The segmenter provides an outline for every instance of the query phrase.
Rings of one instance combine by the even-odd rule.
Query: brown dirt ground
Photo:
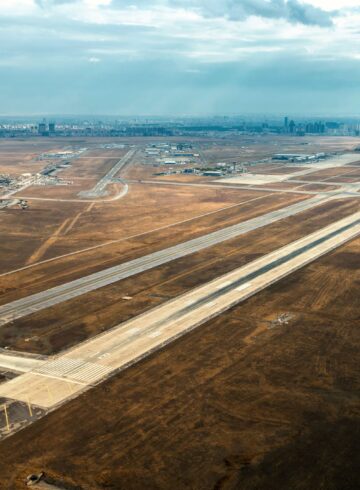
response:
[[[334,167],[328,168],[315,172],[311,173],[309,176],[326,178],[331,177],[348,174],[352,174],[352,173],[357,171],[353,169],[353,168],[345,166],[340,166],[342,167]]]
[[[62,253],[67,253],[123,236],[153,229],[155,218],[157,223],[166,225],[180,217],[193,215],[195,209],[200,211],[213,210],[220,207],[220,199],[224,203],[235,202],[235,193],[244,191],[228,190],[178,189],[173,186],[144,190],[132,184],[130,195],[120,201],[105,205],[100,210],[100,204],[88,212],[88,203],[61,203],[49,201],[30,201],[30,209],[25,212],[16,209],[2,210],[0,218],[0,231],[2,235],[0,261],[0,272],[24,266],[39,249],[45,253],[38,259],[50,258]],[[95,182],[94,173],[104,174],[127,150],[105,150],[92,148],[97,143],[114,140],[77,138],[35,138],[31,140],[1,140],[0,145],[0,160],[13,159],[11,166],[19,173],[33,169],[30,165],[43,166],[46,162],[32,162],[33,157],[44,151],[55,151],[69,145],[88,146],[89,150],[85,156],[73,161],[72,167],[58,174],[64,178],[74,178],[74,186],[35,187],[26,190],[24,194],[35,195],[50,198],[57,197],[65,199],[76,198],[79,190],[87,188]],[[346,148],[356,143],[356,139],[318,139],[308,138],[302,141],[315,147],[327,144],[329,148]],[[255,137],[247,140],[254,153],[259,146],[261,152],[268,150],[272,139]],[[207,151],[224,151],[229,143],[219,140],[216,146],[199,140],[198,144],[208,146]],[[292,138],[276,138],[281,146],[296,148],[300,144]],[[145,138],[131,138],[121,142],[144,143],[150,141]],[[236,148],[245,143],[241,137],[231,143]],[[120,186],[112,186],[110,196],[114,195]],[[44,248],[44,243],[50,244]],[[213,197],[207,197],[211,193]]]
[[[12,349],[51,355],[110,328],[168,300],[247,263],[286,244],[310,233],[360,209],[360,204],[356,199],[352,202],[346,200],[341,203],[333,202],[279,222],[210,248],[129,278],[29,316],[2,327],[0,331],[0,347],[10,346]],[[124,296],[132,296],[132,301],[120,300]]]
[[[244,137],[229,138],[221,140],[212,140],[199,141],[199,145],[202,149],[203,154],[209,163],[232,161],[251,161],[268,157],[272,154],[277,153],[306,153],[331,152],[353,150],[359,143],[359,138],[328,137],[308,136],[300,139],[287,136],[262,135],[252,136],[245,135]]]
[[[260,189],[263,188],[272,188],[282,190],[288,190],[296,189],[299,185],[298,183],[286,182],[273,182],[261,185],[259,185],[255,186]]]
[[[115,154],[112,150],[102,150],[101,156],[97,156],[98,152],[94,150],[85,153],[85,157],[80,157],[71,161],[72,165],[58,174],[63,178],[70,179],[77,177],[96,178],[98,179],[104,175],[126,154],[128,150],[117,150]]]
[[[8,174],[14,176],[18,176],[24,173],[33,173],[38,172],[47,164],[44,161],[40,162],[35,160],[36,155],[18,155],[15,157],[10,157],[3,153],[0,153],[0,174]]]
[[[106,186],[106,194],[103,196],[88,198],[79,195],[80,192],[90,190],[95,186],[99,179],[81,178],[74,178],[71,185],[63,185],[57,186],[53,185],[45,186],[32,186],[14,195],[14,197],[19,197],[34,201],[48,199],[57,203],[62,201],[62,200],[71,202],[72,201],[82,202],[85,204],[96,201],[100,203],[115,198],[123,188],[123,184],[117,183],[111,183]]]
[[[299,190],[305,191],[320,192],[325,192],[332,191],[340,188],[338,187],[340,186],[321,184],[304,184],[306,185],[301,185],[296,188]]]
[[[294,176],[288,180],[301,180],[318,182],[327,181],[325,182],[337,181],[342,182],[341,179],[345,176],[350,178],[354,177],[356,180],[357,174],[356,172],[353,175],[354,169],[345,166],[343,167],[335,167],[326,169],[306,175],[298,176]]]
[[[321,176],[316,177],[312,174],[308,175],[294,176],[295,177],[289,179],[290,183],[292,181],[302,181],[312,183],[326,183],[330,181],[331,177],[319,177]],[[336,182],[337,181],[335,177],[334,182]]]
[[[166,182],[167,181],[182,183],[211,183],[215,179],[219,177],[208,177],[200,175],[191,175],[181,174],[170,174],[172,175],[154,176],[153,175],[153,180]]]
[[[57,232],[66,220],[66,225],[58,234],[40,259],[47,259],[88,247],[95,246],[113,240],[121,240],[119,242],[78,254],[66,257],[6,276],[0,276],[0,303],[11,301],[19,294],[25,295],[128,260],[217,229],[234,224],[307,198],[307,196],[281,194],[271,195],[262,192],[228,189],[210,189],[204,188],[193,190],[189,188],[160,186],[139,186],[131,186],[130,193],[123,199],[102,205],[96,204],[90,208],[88,203],[52,203],[33,201],[29,210],[25,211],[7,209],[0,214],[0,229],[4,231],[4,237],[0,245],[3,251],[0,256],[2,271],[20,267]],[[127,239],[127,237],[147,232],[235,204],[234,207],[137,237]],[[68,226],[79,216],[68,234]],[[250,200],[261,196],[265,196],[255,201]],[[16,215],[16,228],[14,225]]]
[[[255,191],[199,189],[169,188],[165,186],[150,186],[132,185],[129,194],[121,200],[98,204],[88,213],[84,213],[69,235],[60,235],[57,241],[49,250],[45,258],[51,257],[108,241],[151,230],[155,228],[198,215],[262,195]],[[88,209],[89,202],[61,202],[29,200],[30,208],[25,211],[15,208],[3,209],[0,214],[1,251],[0,258],[0,270],[4,272],[24,265],[33,251],[53,234],[65,220],[71,220],[82,210]]]
[[[23,211],[19,208],[9,208],[1,211],[0,216],[0,232],[1,236],[0,247],[0,270],[3,272],[10,268],[13,269],[25,265],[30,256],[47,240],[54,235],[59,228],[64,222],[84,208],[85,204],[79,203],[53,203],[45,201],[31,201],[29,209]]]
[[[78,195],[79,192],[92,189],[101,177],[107,173],[128,150],[104,150],[94,150],[86,152],[86,156],[71,160],[71,166],[66,169],[59,171],[56,175],[61,179],[71,181],[72,184],[64,186],[46,185],[48,186],[32,186],[20,192],[19,196],[58,199],[80,199]],[[47,163],[42,161],[38,170],[42,169]],[[107,197],[112,197],[110,193]]]
[[[46,165],[47,161],[37,161],[36,158],[40,153],[60,149],[64,144],[64,143],[60,146],[53,141],[47,140],[32,140],[34,141],[25,140],[21,141],[17,140],[0,140],[0,173],[6,173],[14,175],[19,175],[23,173],[36,172],[42,169]]]
[[[357,170],[353,170],[349,175],[348,173],[349,177],[356,177],[360,179],[360,173],[359,169],[355,169]]]
[[[356,354],[360,347],[359,321],[360,299],[358,294],[360,239],[353,241],[274,285],[180,339],[164,349],[95,388],[0,444],[0,468],[2,488],[12,490],[23,488],[25,475],[42,470],[62,481],[87,490],[121,489],[134,490],[142,489],[251,490],[354,490],[359,488],[358,451],[360,405],[359,401],[360,379]],[[288,324],[272,323],[281,313],[292,314]]]
[[[199,183],[210,182],[215,178],[211,177],[208,177],[196,174],[180,174],[160,175],[156,175],[157,173],[169,171],[171,167],[174,170],[182,170],[191,167],[187,165],[181,166],[176,166],[162,165],[155,167],[151,164],[144,164],[135,158],[131,165],[126,166],[122,171],[120,175],[124,178],[130,180],[170,180],[176,182]],[[195,167],[199,167],[201,165],[195,165]]]
[[[359,177],[343,176],[339,176],[337,177],[333,177],[325,180],[330,183],[332,182],[349,183],[355,183],[360,181],[360,179]]]
[[[57,200],[66,199],[78,200],[82,199],[78,195],[79,192],[92,189],[99,180],[95,178],[79,179],[74,178],[72,181],[74,183],[67,185],[59,185],[31,186],[14,195],[14,198],[18,196],[28,198],[49,198],[55,201]],[[62,178],[65,176],[58,175]]]
[[[270,174],[270,175],[275,174],[289,174],[300,171],[306,169],[306,167],[298,166],[292,166],[294,167],[284,165],[280,167],[281,166],[275,165],[273,166],[271,165],[267,166],[263,166],[265,167],[258,166],[251,168],[251,172],[253,173]]]

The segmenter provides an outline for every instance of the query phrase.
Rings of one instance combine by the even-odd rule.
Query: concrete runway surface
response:
[[[87,191],[83,191],[79,193],[79,196],[85,198],[97,198],[106,195],[106,187],[112,180],[115,176],[131,159],[134,155],[136,151],[135,149],[131,149],[112,167],[106,175],[102,177],[92,189]]]
[[[336,197],[320,195],[303,201],[237,224],[222,229],[179,244],[144,256],[92,274],[35,294],[19,299],[7,304],[0,306],[0,326],[33,313],[87,293],[129,277],[191,254],[262,227],[325,203]]]
[[[346,242],[360,235],[360,211],[334,223],[235,270],[190,291],[177,298],[157,307],[54,357],[32,370],[0,385],[0,397],[11,400],[27,402],[45,409],[53,409],[76,395],[169,343],[221,313]]]

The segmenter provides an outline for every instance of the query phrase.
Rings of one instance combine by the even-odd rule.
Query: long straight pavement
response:
[[[100,288],[169,262],[186,256],[275,222],[325,203],[333,198],[327,196],[317,196],[265,214],[199,237],[118,265],[69,282],[35,294],[25,297],[4,305],[0,306],[0,326],[12,321]]]
[[[127,165],[136,152],[136,149],[131,149],[108,171],[106,175],[102,177],[92,189],[87,191],[83,191],[79,193],[79,196],[89,198],[96,198],[105,195],[105,191],[106,187],[120,170],[126,165]]]
[[[360,211],[287,245],[250,263],[190,291],[162,305],[119,325],[113,329],[64,352],[31,371],[0,385],[0,397],[11,400],[30,402],[35,405],[46,409],[56,407],[85,389],[94,385],[176,339],[221,313],[339,246],[360,235]]]

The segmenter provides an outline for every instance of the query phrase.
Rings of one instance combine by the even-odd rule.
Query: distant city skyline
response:
[[[66,114],[73,115],[143,116],[238,114],[272,115],[354,116],[360,114],[360,8],[358,0],[223,0],[17,0],[1,0],[0,5],[0,41],[3,49],[0,53],[0,114],[14,116]]]

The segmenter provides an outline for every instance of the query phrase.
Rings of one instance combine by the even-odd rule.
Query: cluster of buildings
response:
[[[24,173],[20,175],[0,174],[0,189],[1,193],[5,193],[6,194],[10,193],[14,193],[26,184],[32,177],[32,173]]]
[[[44,153],[37,157],[40,160],[47,160],[48,162],[44,168],[38,173],[34,174],[28,173],[24,173],[20,175],[0,174],[0,193],[4,195],[11,193],[15,193],[25,185],[69,185],[73,183],[72,181],[65,180],[58,177],[57,173],[67,168],[71,165],[70,160],[79,156],[87,149],[82,147],[81,149],[60,151],[56,152]]]
[[[236,162],[222,162],[216,163],[211,166],[204,161],[199,153],[193,147],[191,143],[180,143],[176,144],[162,143],[156,143],[147,146],[144,150],[145,157],[142,163],[151,165],[154,167],[162,167],[153,175],[189,174],[216,177],[232,174],[242,173],[247,171],[247,167],[244,163]],[[247,165],[254,165],[262,161],[247,162]]]
[[[46,122],[47,121],[44,121],[40,123],[39,124],[37,127],[38,134],[41,136],[50,136],[55,134],[56,129],[55,124],[54,122],[50,122],[48,125]],[[34,128],[36,131],[36,126]]]
[[[147,158],[150,158],[150,162],[156,166],[163,165],[176,165],[195,164],[199,162],[200,154],[194,151],[191,144],[183,143],[174,144],[162,143],[155,143],[157,144],[152,144],[145,148],[144,152]]]
[[[54,152],[50,152],[44,153],[38,156],[38,160],[46,160],[50,159],[61,160],[68,160],[73,159],[78,157],[84,152],[88,149],[86,148],[81,148],[77,150],[66,150]]]
[[[282,133],[300,136],[305,136],[306,134],[338,136],[360,136],[360,123],[350,123],[331,121],[319,121],[321,120],[295,122],[294,120],[290,120],[286,115],[284,121]]]
[[[271,160],[285,161],[301,163],[312,162],[320,160],[327,158],[328,154],[321,152],[322,153],[310,154],[294,154],[290,153],[282,154],[274,154]]]
[[[339,118],[339,120],[307,118],[300,117],[295,120],[288,117],[272,116],[267,117],[234,115],[230,116],[147,118],[125,118],[121,119],[106,117],[102,120],[95,120],[80,118],[63,118],[57,115],[57,122],[43,120],[39,122],[28,120],[12,120],[8,118],[0,121],[0,137],[30,137],[34,136],[49,137],[53,136],[62,137],[76,136],[89,137],[156,137],[179,136],[193,136],[222,137],[247,134],[287,134],[297,136],[303,136],[309,134],[339,136],[360,136],[360,120]]]

